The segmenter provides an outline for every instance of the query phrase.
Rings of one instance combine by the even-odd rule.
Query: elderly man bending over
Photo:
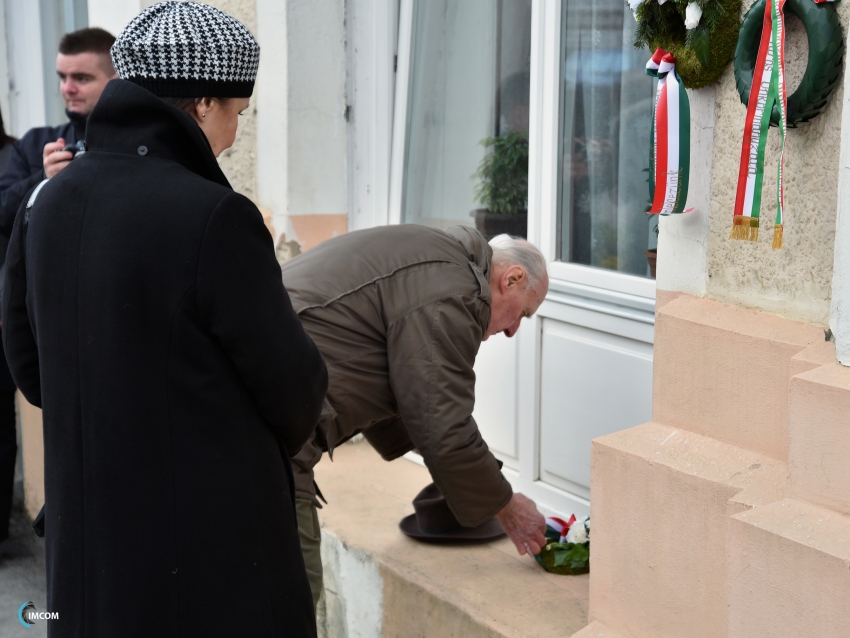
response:
[[[325,242],[282,266],[283,280],[302,323],[324,357],[330,374],[327,402],[315,434],[293,461],[302,550],[316,603],[322,588],[317,491],[312,470],[322,456],[361,431],[385,460],[392,460],[415,448],[421,453],[434,481],[461,525],[474,528],[495,515],[520,552],[538,553],[544,542],[545,520],[531,500],[513,492],[471,417],[475,401],[473,364],[481,342],[500,332],[511,338],[524,318],[534,314],[549,289],[546,265],[541,253],[526,241],[500,235],[489,244],[477,231],[459,226],[443,231],[412,224],[358,231]]]

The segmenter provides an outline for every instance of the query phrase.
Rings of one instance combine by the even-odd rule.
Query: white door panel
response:
[[[541,427],[540,464],[541,480],[584,498],[589,498],[591,439],[650,421],[651,414],[652,345],[620,336],[546,318],[543,322],[541,373]]]
[[[476,403],[473,415],[487,443],[497,456],[509,467],[516,468],[516,460],[518,456],[517,441],[516,395],[517,383],[517,340],[508,338],[502,334],[497,334],[481,344],[475,364],[476,380]]]

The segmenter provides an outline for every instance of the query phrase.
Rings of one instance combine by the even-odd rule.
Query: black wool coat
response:
[[[327,386],[327,372],[319,352],[302,327],[283,287],[270,236],[255,205],[230,189],[201,130],[190,117],[132,83],[117,79],[108,84],[87,125],[88,152],[44,185],[31,208],[19,210],[9,247],[3,309],[3,341],[14,380],[30,402],[43,408],[45,456],[45,531],[49,611],[60,614],[49,626],[51,637],[232,637],[246,634],[280,637],[316,636],[312,600],[299,547],[289,455],[295,454],[315,428]]]

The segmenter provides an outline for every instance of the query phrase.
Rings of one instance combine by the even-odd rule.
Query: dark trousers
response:
[[[0,348],[0,542],[8,537],[17,449],[15,395],[16,390],[7,366],[5,358]]]

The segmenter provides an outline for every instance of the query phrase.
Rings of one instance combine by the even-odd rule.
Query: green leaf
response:
[[[586,566],[589,559],[589,550],[584,544],[564,543],[553,544],[554,566],[564,566],[568,565],[574,569]]]
[[[709,36],[708,29],[704,27],[698,27],[694,32],[692,38],[692,47],[697,58],[701,65],[706,66],[710,65],[710,57]]]

